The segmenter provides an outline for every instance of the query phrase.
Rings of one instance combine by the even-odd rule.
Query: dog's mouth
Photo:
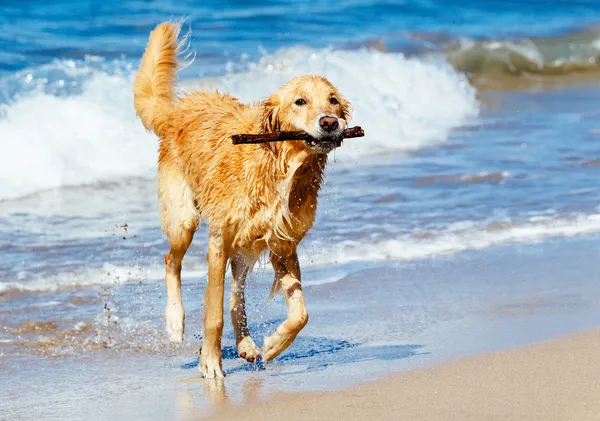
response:
[[[305,141],[308,146],[312,149],[320,153],[327,153],[341,145],[344,136],[340,135],[333,135],[323,136],[319,138],[311,138]]]

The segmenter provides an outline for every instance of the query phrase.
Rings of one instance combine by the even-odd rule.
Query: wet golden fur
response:
[[[302,294],[296,248],[314,222],[318,197],[329,148],[321,149],[299,141],[234,146],[230,138],[233,134],[270,132],[282,130],[304,130],[316,137],[320,135],[318,121],[321,116],[337,116],[341,130],[346,127],[350,116],[350,105],[326,79],[320,76],[304,76],[292,79],[264,101],[246,105],[226,93],[196,91],[179,98],[174,93],[174,81],[176,77],[179,25],[163,22],[152,32],[134,84],[134,107],[145,128],[157,134],[160,139],[158,170],[160,212],[163,229],[170,241],[170,250],[165,259],[167,267],[166,283],[168,295],[166,328],[173,343],[183,340],[184,319],[180,276],[182,259],[201,220],[206,221],[209,235],[209,272],[204,304],[204,323],[205,337],[200,366],[206,377],[221,377],[220,343],[222,328],[224,274],[227,261],[231,261],[234,280],[230,304],[240,355],[252,362],[261,355],[247,332],[243,296],[245,277],[263,251],[269,251],[275,272],[272,296],[283,287],[289,317],[265,343],[262,354],[265,360],[274,358],[288,346],[308,320]],[[300,107],[294,103],[301,97],[307,102]]]

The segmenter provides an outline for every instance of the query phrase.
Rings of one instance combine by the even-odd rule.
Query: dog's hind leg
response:
[[[308,322],[308,318],[301,285],[301,280],[300,269],[297,255],[295,251],[288,257],[280,257],[271,252],[271,260],[275,273],[275,282],[279,282],[283,291],[287,307],[288,318],[278,326],[275,332],[270,337],[266,338],[263,347],[263,357],[264,361],[269,361],[276,357],[286,349],[295,339],[297,335]]]
[[[204,294],[203,311],[204,333],[204,341],[202,347],[200,359],[200,368],[202,373],[205,378],[216,378],[223,377],[222,366],[221,341],[223,326],[225,273],[228,256],[222,235],[210,232],[209,234],[208,255],[208,282]]]
[[[166,271],[165,283],[167,292],[167,304],[165,314],[165,327],[170,340],[174,343],[182,343],[184,335],[185,316],[181,293],[181,271],[183,258],[192,241],[199,219],[199,214],[195,207],[192,192],[182,175],[177,170],[169,170],[164,164],[159,172],[159,198],[162,227],[168,238],[171,250],[165,255]]]
[[[232,286],[230,298],[230,314],[235,334],[237,347],[239,356],[249,362],[255,362],[260,356],[260,351],[254,342],[249,333],[247,326],[247,320],[245,308],[245,289],[246,277],[250,269],[250,267],[244,256],[238,253],[231,259],[232,277]]]

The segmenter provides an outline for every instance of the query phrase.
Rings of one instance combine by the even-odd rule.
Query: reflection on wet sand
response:
[[[184,421],[195,421],[228,407],[260,402],[273,393],[282,391],[282,386],[291,376],[297,379],[301,375],[318,375],[325,370],[333,367],[352,366],[356,371],[356,376],[360,376],[365,364],[374,364],[390,362],[428,354],[420,344],[385,344],[365,346],[355,343],[321,337],[301,336],[290,350],[269,364],[260,363],[254,364],[243,363],[230,366],[231,362],[238,359],[235,347],[223,347],[223,358],[226,377],[222,379],[205,379],[199,375],[197,360],[180,365],[183,370],[194,370],[194,376],[179,380],[180,385],[177,389],[177,419]]]
[[[191,377],[178,381],[181,383],[202,383],[202,393],[195,394],[196,389],[184,388],[178,389],[177,404],[178,421],[193,421],[198,420],[207,415],[207,411],[202,409],[198,404],[198,400],[209,403],[209,412],[213,412],[220,409],[233,405],[233,402],[227,391],[227,387],[223,378],[217,379],[205,379],[201,377]],[[241,404],[257,403],[260,399],[261,393],[263,390],[263,380],[257,375],[246,380],[241,387],[242,394]]]

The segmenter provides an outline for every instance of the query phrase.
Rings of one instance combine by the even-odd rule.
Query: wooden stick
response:
[[[303,140],[308,141],[315,140],[314,138],[304,131],[295,131],[291,132],[280,132],[257,134],[240,134],[231,136],[234,145],[243,144],[257,144],[270,142]],[[359,126],[345,129],[342,138],[349,138],[364,137],[364,130]]]

